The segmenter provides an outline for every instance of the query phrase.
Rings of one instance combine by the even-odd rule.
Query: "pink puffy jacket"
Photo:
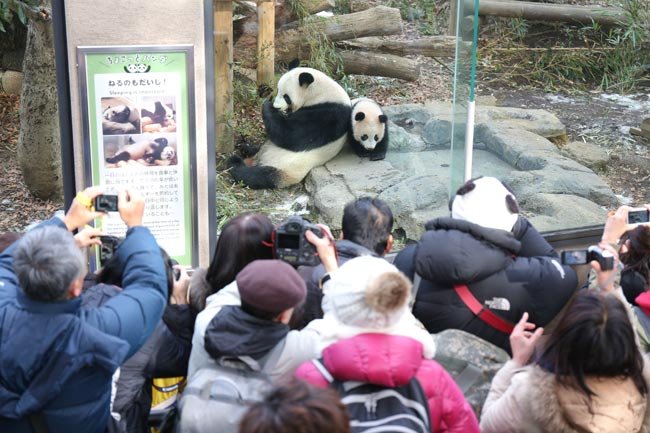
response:
[[[391,387],[405,385],[414,375],[418,379],[428,399],[431,419],[431,432],[466,433],[476,433],[480,432],[476,417],[471,407],[466,401],[461,391],[447,372],[435,361],[422,359],[422,344],[408,337],[383,334],[369,333],[342,340],[327,347],[323,352],[323,361],[325,366],[336,379],[343,381],[361,381]],[[294,374],[299,378],[318,387],[328,387],[328,382],[311,362],[304,362]]]

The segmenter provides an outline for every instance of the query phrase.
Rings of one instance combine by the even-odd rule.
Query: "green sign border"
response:
[[[144,59],[160,58],[164,56],[167,61],[156,63],[155,72],[178,73],[180,80],[180,106],[185,108],[182,113],[177,110],[176,117],[183,134],[179,136],[177,142],[184,157],[182,167],[182,187],[185,200],[183,204],[185,224],[184,230],[185,250],[183,255],[172,257],[182,265],[196,267],[198,263],[198,237],[196,207],[196,141],[195,134],[193,45],[176,45],[172,46],[121,46],[77,47],[78,66],[83,123],[84,159],[84,177],[86,186],[101,184],[98,153],[99,139],[100,135],[96,128],[98,116],[96,102],[95,76],[102,74],[125,73],[124,68],[127,64],[144,63]]]

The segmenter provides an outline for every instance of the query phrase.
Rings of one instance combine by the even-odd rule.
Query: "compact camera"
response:
[[[274,233],[274,247],[275,257],[288,263],[295,267],[300,266],[315,266],[319,264],[320,260],[316,251],[316,247],[309,242],[305,236],[305,231],[310,230],[320,237],[324,237],[320,228],[299,216],[292,216],[279,225]]]
[[[628,224],[642,224],[650,222],[650,211],[646,208],[635,208],[629,210],[628,215]]]
[[[117,248],[123,239],[118,237],[112,236],[100,236],[101,245],[99,245],[99,258],[102,265],[104,264],[113,257]]]
[[[609,251],[603,250],[596,246],[591,246],[586,250],[573,250],[563,251],[561,255],[562,264],[569,265],[583,265],[595,260],[600,264],[601,270],[612,270],[614,267],[614,256]]]
[[[101,212],[118,212],[118,195],[99,195],[95,197],[93,205],[96,211]]]

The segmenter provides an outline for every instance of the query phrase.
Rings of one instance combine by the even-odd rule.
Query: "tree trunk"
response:
[[[420,67],[418,63],[410,59],[389,54],[374,53],[359,51],[341,51],[340,53],[345,74],[358,74],[398,78],[410,81],[414,81],[418,79],[420,74]]]
[[[276,61],[289,61],[295,58],[303,58],[309,55],[309,36],[316,33],[324,35],[329,40],[335,42],[360,37],[398,34],[402,32],[402,20],[398,9],[382,6],[378,6],[368,10],[351,14],[339,15],[330,18],[310,21],[305,27],[277,32],[276,37]]]
[[[27,42],[23,67],[24,77],[20,107],[20,131],[17,150],[19,162],[26,185],[32,194],[43,199],[60,198],[62,190],[61,155],[54,53],[53,40],[53,27],[50,13],[46,15],[29,20]],[[50,10],[50,0],[42,0],[41,7]]]
[[[396,55],[421,55],[429,57],[453,57],[455,52],[456,38],[448,36],[429,36],[411,40],[390,40],[377,37],[368,37],[339,42],[338,44],[347,49],[359,49],[373,51]]]
[[[611,7],[555,4],[536,3],[524,1],[505,1],[483,0],[479,3],[479,15],[494,15],[504,17],[523,18],[528,20],[545,22],[554,21],[578,23],[589,26],[594,22],[606,26],[625,26],[629,21],[625,13],[621,8]],[[465,12],[469,14],[473,13],[474,1],[465,0]]]

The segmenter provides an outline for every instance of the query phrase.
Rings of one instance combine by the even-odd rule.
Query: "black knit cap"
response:
[[[306,286],[304,281],[293,267],[281,260],[255,260],[242,269],[236,277],[236,281],[242,302],[262,311],[278,315],[284,311],[294,307],[300,303],[306,296]]]

